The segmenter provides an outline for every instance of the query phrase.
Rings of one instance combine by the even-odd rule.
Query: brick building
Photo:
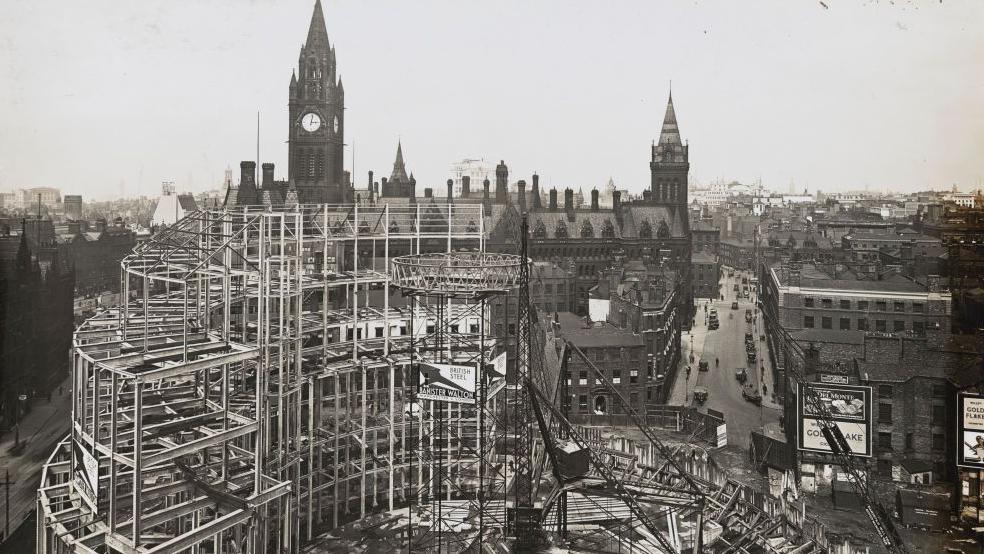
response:
[[[718,259],[721,265],[736,269],[745,270],[749,270],[753,269],[755,257],[755,242],[750,239],[744,239],[728,238],[720,240],[719,247],[719,254]]]
[[[719,297],[720,265],[715,257],[706,252],[700,251],[692,254],[692,285],[694,298],[702,298],[715,299]]]
[[[940,239],[930,236],[921,234],[911,229],[903,229],[899,231],[878,232],[868,231],[860,231],[845,235],[842,239],[842,249],[850,253],[852,260],[861,262],[878,260],[880,250],[899,250],[905,248],[928,247],[937,247],[941,245]]]

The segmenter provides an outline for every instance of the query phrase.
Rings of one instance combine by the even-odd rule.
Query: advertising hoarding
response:
[[[831,419],[844,437],[854,456],[872,457],[872,398],[871,387],[812,383],[810,388],[823,404]],[[799,423],[798,446],[799,450],[831,454],[832,450],[823,434],[816,409],[806,398],[805,384],[800,383],[797,399],[797,410]]]
[[[98,460],[81,441],[76,438],[73,442],[73,467],[72,476],[74,485],[79,494],[92,510],[97,511],[98,495]]]
[[[476,365],[456,365],[427,363],[421,362],[419,366],[419,385],[417,399],[454,403],[475,404]]]
[[[957,451],[957,466],[974,469],[984,469],[984,396],[970,393],[959,393],[957,401],[958,410],[957,419],[958,428],[957,433],[958,446]]]

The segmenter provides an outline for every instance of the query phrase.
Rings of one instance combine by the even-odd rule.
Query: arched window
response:
[[[568,238],[568,230],[566,224],[562,220],[557,222],[557,226],[555,230],[555,238]]]
[[[614,238],[615,234],[614,227],[611,220],[606,220],[602,232],[602,237],[607,238]]]
[[[315,159],[317,157],[313,149],[308,151],[308,176],[312,178],[315,177],[316,166]]]
[[[581,231],[581,238],[593,238],[594,236],[593,226],[589,220],[585,220],[582,226]]]
[[[539,239],[546,238],[546,231],[545,226],[542,220],[538,220],[536,225],[533,231],[533,237]]]
[[[643,221],[639,233],[640,237],[648,239],[652,238],[652,227],[648,219]]]
[[[665,220],[661,220],[659,226],[657,233],[657,238],[664,239],[670,238],[670,232]]]

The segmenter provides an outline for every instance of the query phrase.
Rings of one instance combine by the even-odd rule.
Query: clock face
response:
[[[320,116],[314,113],[307,113],[302,116],[301,124],[303,129],[308,132],[312,132],[317,131],[320,127],[322,122]]]
[[[339,118],[336,116],[334,116],[333,123],[333,130],[336,134],[339,130]]]

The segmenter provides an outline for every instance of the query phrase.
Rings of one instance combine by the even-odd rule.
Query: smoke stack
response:
[[[526,197],[526,184],[525,180],[519,180],[517,184],[518,190],[518,201],[520,213],[525,213],[527,208]]]
[[[549,192],[549,209],[552,211],[556,211],[558,206],[557,205],[557,192],[555,188],[552,188]]]
[[[255,171],[256,163],[253,161],[242,161],[240,165],[241,169],[240,184],[240,189],[247,188],[255,188]]]
[[[508,201],[508,190],[507,186],[508,180],[508,169],[503,160],[502,159],[496,169],[496,203],[504,203]]]
[[[470,177],[466,175],[462,177],[462,185],[461,198],[468,198],[470,194]]]
[[[596,188],[591,191],[591,211],[599,211],[599,192]]]
[[[541,202],[539,184],[539,176],[534,173],[532,177],[532,208],[537,211],[541,209]]]
[[[269,190],[273,187],[274,175],[274,167],[275,167],[273,163],[263,163],[261,167],[262,173],[262,185],[263,189]]]

